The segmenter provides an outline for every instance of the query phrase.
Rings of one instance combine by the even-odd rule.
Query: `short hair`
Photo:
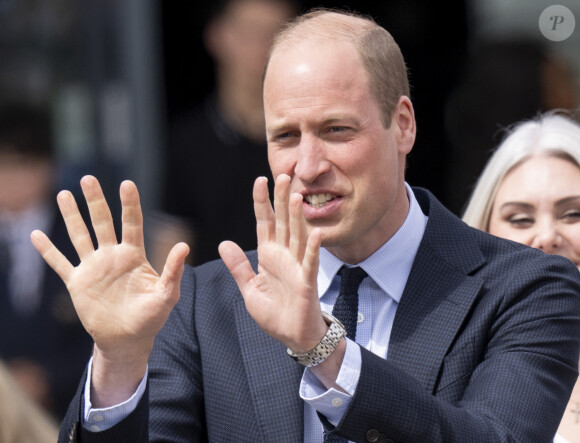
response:
[[[557,110],[553,110],[540,115],[534,118],[520,122],[509,128],[505,137],[488,161],[474,188],[462,218],[468,224],[481,230],[488,231],[491,214],[498,189],[505,176],[516,166],[533,156],[545,156],[562,158],[571,162],[580,168],[580,124],[570,117]]]
[[[45,158],[50,158],[53,154],[53,137],[51,117],[50,113],[47,107],[23,102],[6,102],[0,104],[0,152],[8,152],[30,157]]]
[[[360,56],[365,70],[368,74],[369,88],[371,93],[377,102],[382,115],[382,120],[385,127],[390,127],[392,115],[401,96],[410,96],[410,90],[407,69],[401,50],[390,33],[378,24],[371,17],[353,12],[319,7],[312,10],[289,21],[279,30],[271,46],[264,75],[265,77],[271,56],[284,44],[319,38],[336,41],[341,40],[352,43]]]

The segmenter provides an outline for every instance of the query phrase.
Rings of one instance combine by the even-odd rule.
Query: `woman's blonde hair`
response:
[[[505,177],[513,168],[532,156],[542,155],[563,158],[574,163],[580,168],[580,124],[571,117],[561,111],[550,111],[535,118],[518,123],[509,129],[507,135],[489,159],[474,188],[462,218],[468,224],[481,230],[487,231],[493,206],[499,186]]]

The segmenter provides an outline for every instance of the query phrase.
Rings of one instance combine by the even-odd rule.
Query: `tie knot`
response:
[[[367,274],[362,268],[358,267],[350,267],[342,266],[339,272],[341,276],[341,293],[357,293],[360,284]]]

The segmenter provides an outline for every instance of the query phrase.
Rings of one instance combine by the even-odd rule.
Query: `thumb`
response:
[[[256,276],[247,257],[241,248],[236,243],[229,241],[225,241],[219,244],[218,250],[221,257],[237,284],[243,295],[245,286]]]
[[[161,276],[161,281],[164,286],[174,285],[178,286],[184,270],[185,259],[189,253],[189,246],[185,243],[181,242],[173,246],[173,247],[169,253]]]

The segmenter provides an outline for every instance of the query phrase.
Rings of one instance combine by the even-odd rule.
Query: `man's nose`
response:
[[[305,183],[312,183],[319,177],[330,170],[331,164],[327,157],[324,143],[312,136],[302,136],[297,151],[296,165],[294,170],[295,176]]]

